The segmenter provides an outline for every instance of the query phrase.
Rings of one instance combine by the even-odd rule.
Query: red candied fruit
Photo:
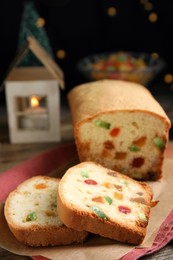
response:
[[[104,147],[109,150],[114,149],[114,145],[113,142],[112,142],[108,140],[104,142]]]
[[[118,206],[119,211],[122,213],[127,214],[131,213],[131,209],[125,206]]]
[[[113,137],[116,137],[119,133],[120,132],[120,128],[114,128],[110,131],[110,135]]]
[[[84,182],[89,185],[97,185],[97,182],[95,180],[91,179],[86,179]]]
[[[132,163],[132,166],[138,168],[140,168],[144,163],[144,158],[140,157],[136,158],[135,157]]]

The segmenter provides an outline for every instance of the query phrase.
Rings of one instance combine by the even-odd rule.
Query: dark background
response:
[[[76,85],[86,81],[76,69],[76,63],[82,58],[90,54],[112,51],[123,50],[131,51],[154,52],[158,53],[167,63],[165,68],[157,79],[155,85],[159,84],[160,91],[171,92],[171,84],[165,85],[163,78],[166,73],[173,74],[173,43],[172,39],[173,17],[173,0],[152,0],[148,1],[142,0],[73,0],[35,0],[34,2],[38,12],[46,21],[45,28],[49,38],[56,62],[61,66],[65,74],[66,92]],[[16,53],[17,49],[20,25],[24,0],[9,1],[11,0],[0,1],[0,33],[1,37],[0,46],[0,80],[2,81],[7,70]],[[158,14],[158,21],[152,24],[147,18],[152,11]],[[58,49],[63,49],[66,55],[63,59],[59,59],[56,55]],[[115,6],[117,13],[115,16],[108,15],[108,9]],[[144,2],[150,2],[154,7],[149,11],[145,10],[145,6]],[[2,102],[3,98],[3,89],[0,95]]]

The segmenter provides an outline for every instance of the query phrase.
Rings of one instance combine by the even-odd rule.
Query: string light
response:
[[[62,59],[64,59],[66,57],[66,53],[63,49],[59,49],[56,53],[57,58]]]
[[[154,58],[159,58],[159,54],[155,52],[154,52],[150,54],[152,55],[151,56]]]
[[[149,14],[148,19],[151,23],[153,23],[157,22],[158,18],[158,15],[154,12],[153,12]]]
[[[153,8],[153,4],[149,2],[144,5],[144,9],[147,11],[151,11]]]
[[[166,83],[168,84],[173,83],[173,75],[171,74],[166,74],[164,77],[165,84]]]
[[[158,14],[156,12],[152,11],[154,8],[154,7],[153,3],[152,3],[147,0],[140,0],[140,1],[143,6],[144,10],[150,12],[148,16],[148,18],[149,22],[154,23],[156,23],[158,19]]]
[[[38,19],[36,22],[37,27],[44,27],[45,25],[45,19],[41,17],[39,18]]]
[[[148,19],[149,22],[154,24],[155,23],[158,21],[158,14],[154,11],[154,7],[153,3],[149,2],[151,1],[145,0],[139,0],[141,4],[142,4],[145,11],[149,12]],[[172,84],[171,87],[172,91],[173,89],[173,75],[168,73],[164,77],[164,82],[168,84]],[[151,56],[155,58],[158,58],[159,56],[159,54],[157,53],[152,53]]]
[[[148,0],[139,0],[139,1],[143,6],[144,10],[147,12],[149,12],[148,17],[148,21],[152,23],[156,23],[158,19],[158,14],[154,11],[154,7],[153,3],[152,3]],[[108,14],[111,18],[112,17],[116,16],[117,12],[117,9],[114,7],[112,6],[107,9],[107,16]],[[56,53],[57,58],[62,59],[63,59],[66,57],[66,53],[65,50],[61,49],[58,49]],[[164,82],[168,84],[173,83],[173,75],[171,74],[166,74],[164,77]],[[45,25],[45,21],[43,18],[39,18],[37,21],[37,26],[40,27],[44,26]],[[150,55],[154,58],[158,58],[159,56],[159,54],[155,52],[154,52]]]
[[[115,7],[109,7],[107,11],[107,13],[108,15],[113,17],[114,16],[117,14],[117,11]]]

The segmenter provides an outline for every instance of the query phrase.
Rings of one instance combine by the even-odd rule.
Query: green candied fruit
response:
[[[163,140],[161,138],[157,137],[156,136],[153,140],[153,142],[158,148],[162,150],[163,149],[165,148],[165,144]]]
[[[147,221],[147,219],[144,213],[141,212],[138,214],[140,219],[143,221]]]
[[[136,179],[141,180],[143,177],[141,172],[134,172],[130,175],[132,175],[132,178]]]
[[[37,217],[36,212],[32,212],[28,214],[26,218],[26,221],[33,221],[37,219]]]
[[[121,177],[120,182],[126,186],[128,186],[128,184],[129,184],[127,180],[123,178],[122,179]]]
[[[99,119],[97,120],[96,120],[94,124],[95,124],[95,126],[101,127],[106,129],[110,129],[111,125],[111,124],[105,121]]]
[[[104,197],[106,201],[109,205],[111,205],[113,201],[111,197],[107,196]]]
[[[106,215],[98,206],[93,205],[89,208],[93,209],[91,210],[94,211],[98,217],[102,218],[100,219],[108,220],[108,217]]]
[[[133,152],[137,152],[141,150],[140,147],[137,146],[132,144],[132,145],[128,147],[129,150]]]
[[[80,172],[82,177],[85,178],[89,178],[88,172],[85,170],[83,170]]]

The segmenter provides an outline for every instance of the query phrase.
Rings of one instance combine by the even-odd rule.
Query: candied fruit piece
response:
[[[97,185],[97,182],[95,180],[91,179],[88,179],[84,181],[86,184],[91,185]]]
[[[104,220],[108,220],[108,217],[106,215],[98,206],[93,205],[90,207],[92,211],[94,211],[97,216]]]
[[[118,136],[120,132],[120,128],[114,128],[110,131],[110,135],[113,137],[114,137]]]
[[[120,182],[126,186],[128,186],[128,182],[125,178],[121,178],[120,181]]]
[[[163,150],[165,148],[165,144],[163,140],[159,137],[156,137],[153,139],[153,143],[161,150]]]
[[[123,194],[118,192],[114,192],[114,197],[118,200],[123,200]]]
[[[44,183],[37,183],[39,184],[35,184],[35,188],[38,189],[44,189],[48,186]]]
[[[128,147],[129,150],[133,152],[137,152],[141,150],[141,148],[136,145],[132,144],[132,145]]]
[[[113,184],[111,183],[105,182],[101,185],[103,186],[107,188],[108,188],[108,189],[113,187]]]
[[[89,178],[88,172],[85,170],[83,170],[80,172],[82,177],[87,178]]]
[[[147,137],[146,139],[146,136],[144,136],[134,141],[133,142],[134,145],[142,147],[144,145],[145,145]]]
[[[122,191],[123,189],[121,185],[115,184],[114,183],[114,187],[119,191]]]
[[[141,172],[135,172],[131,173],[132,178],[139,180],[140,180],[144,177],[143,176]]]
[[[37,219],[37,215],[36,212],[32,212],[28,214],[26,218],[26,221],[33,221]]]
[[[115,157],[115,159],[122,160],[126,158],[127,154],[126,152],[116,152]]]
[[[100,196],[92,198],[92,201],[102,203],[104,203],[104,201],[102,197]]]
[[[110,150],[114,149],[114,145],[112,141],[107,140],[107,141],[104,142],[104,146],[105,148]]]
[[[144,158],[142,157],[136,157],[138,158],[134,158],[132,164],[133,167],[140,168],[144,163]]]
[[[95,121],[95,126],[101,127],[106,129],[110,129],[111,125],[110,123],[99,119]]]
[[[118,210],[122,213],[127,214],[131,213],[131,209],[130,208],[126,206],[120,206],[122,205],[118,206]]]
[[[107,201],[109,205],[111,205],[113,201],[111,197],[107,196],[104,197],[106,201]]]
[[[134,197],[136,198],[131,198],[130,201],[143,204],[146,205],[147,204],[145,199],[142,197]]]

